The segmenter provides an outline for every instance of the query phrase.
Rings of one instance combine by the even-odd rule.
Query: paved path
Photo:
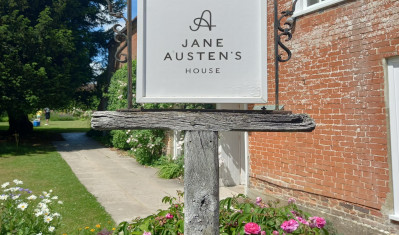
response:
[[[157,175],[157,169],[143,166],[139,164],[132,158],[119,155],[117,152],[104,147],[86,136],[85,133],[66,133],[62,134],[65,141],[53,142],[57,150],[69,165],[80,181],[98,200],[117,223],[124,221],[129,221],[139,216],[144,217],[154,213],[159,209],[165,209],[169,206],[161,202],[162,198],[167,195],[176,196],[176,191],[179,190],[183,191],[183,183],[176,180],[172,180],[160,179]],[[244,191],[243,187],[238,186],[231,188],[222,187],[220,191],[220,197],[224,198]]]

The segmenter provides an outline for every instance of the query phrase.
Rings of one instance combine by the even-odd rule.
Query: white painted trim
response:
[[[162,98],[162,102],[167,103],[228,103],[239,103],[237,104],[244,103],[258,103],[265,102],[266,97],[261,96],[263,97],[248,98],[244,97],[243,98],[231,97],[222,97],[224,98],[216,97],[200,97],[196,98],[188,97],[164,97]],[[137,103],[159,103],[159,97],[140,97],[136,95],[136,99]],[[138,88],[137,93],[143,89],[139,89]]]
[[[399,57],[388,60],[388,77],[389,109],[390,131],[391,149],[392,171],[393,196],[394,200],[394,214],[389,216],[389,219],[399,221],[399,137],[398,139],[399,131]]]
[[[244,132],[244,148],[245,166],[245,183],[244,181],[245,195],[249,194],[248,193],[249,181],[249,137],[248,132]],[[248,104],[244,104],[244,110],[248,110]]]
[[[389,215],[389,218],[390,220],[399,221],[399,215]]]
[[[293,17],[297,17],[303,15],[325,8],[331,5],[336,4],[347,0],[328,0],[312,5],[308,7],[306,3],[306,0],[299,0],[297,3],[297,7],[295,12],[294,13]]]

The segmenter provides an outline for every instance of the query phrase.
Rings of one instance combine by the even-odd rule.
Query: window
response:
[[[388,82],[389,104],[390,133],[391,147],[392,173],[394,205],[394,213],[388,217],[392,220],[399,221],[399,137],[399,86],[399,57],[388,59]]]
[[[332,5],[337,3],[345,1],[346,0],[298,0],[296,5],[296,9],[294,14],[294,18],[295,17],[302,15],[321,9]]]

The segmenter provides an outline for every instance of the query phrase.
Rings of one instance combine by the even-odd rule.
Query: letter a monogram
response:
[[[207,27],[209,30],[210,32],[212,29],[212,27],[216,27],[216,25],[212,25],[212,14],[210,10],[204,10],[201,15],[201,17],[197,18],[194,19],[194,25],[198,27],[195,30],[191,25],[190,28],[193,31],[198,31],[200,27]],[[205,19],[206,12],[208,14],[209,18],[209,20]],[[204,24],[203,22],[204,20]]]

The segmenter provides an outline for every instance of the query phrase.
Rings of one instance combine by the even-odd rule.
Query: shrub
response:
[[[162,159],[159,164],[159,169],[160,167],[158,174],[159,177],[167,179],[171,179],[181,177],[184,175],[184,155],[180,156],[175,160],[174,160],[169,156],[164,156],[160,159]]]
[[[295,203],[295,200],[290,200],[288,204],[284,206],[281,206],[279,201],[271,201],[267,203],[263,203],[261,198],[257,198],[256,202],[253,202],[244,196],[240,194],[238,197],[228,198],[220,202],[221,211],[220,212],[220,234],[274,234],[272,235],[282,234],[328,234],[328,231],[324,228],[326,221],[320,217],[312,217],[308,214],[300,210]],[[258,231],[259,228],[260,233],[252,232],[254,231]]]
[[[127,141],[129,137],[129,136],[125,131],[119,130],[113,130],[110,132],[111,138],[111,142],[114,147],[120,149],[127,150],[131,149],[131,147],[129,143]]]
[[[62,204],[62,201],[59,201],[57,196],[51,196],[52,190],[48,192],[42,192],[42,195],[36,194],[29,190],[21,187],[23,183],[22,181],[15,179],[12,183],[6,182],[1,185],[2,193],[0,196],[0,234],[54,234],[59,226],[61,217],[59,213],[54,212],[58,204]]]
[[[130,224],[127,222],[121,222],[116,231],[125,234],[123,235],[134,234],[171,234],[183,234],[184,230],[184,217],[183,210],[184,206],[181,200],[183,196],[182,192],[178,191],[178,199],[171,197],[164,197],[162,202],[171,204],[169,210],[161,210],[156,214],[151,215],[145,218],[137,218]]]
[[[71,114],[66,112],[56,111],[52,111],[54,112],[51,112],[50,120],[53,121],[72,121],[80,119],[76,117],[75,117]],[[44,120],[45,120],[45,115],[42,115],[41,119]]]
[[[131,145],[131,150],[135,157],[138,162],[143,165],[153,165],[162,155],[163,149],[165,145],[163,141],[165,137],[164,131],[160,130],[135,130],[131,131],[129,130],[125,133],[129,136],[126,142]]]
[[[164,147],[164,143],[163,142],[165,135],[163,130],[135,130],[126,132],[120,131],[114,131],[110,132],[112,143],[114,147],[126,150],[130,149],[133,153],[139,163],[145,165],[151,165],[162,156],[162,151]],[[125,66],[114,73],[108,91],[105,95],[108,99],[108,110],[112,110],[127,109],[127,67]],[[172,106],[169,104],[140,104],[136,103],[135,95],[133,94],[133,108],[140,108],[153,109],[168,108]],[[134,76],[136,68],[136,64],[134,60],[133,65],[133,79],[133,93],[136,91],[135,85],[136,77]]]
[[[220,222],[219,229],[221,235],[243,234],[255,234],[266,235],[291,234],[300,235],[298,234],[329,235],[328,231],[324,227],[326,222],[323,218],[314,216],[312,217],[299,209],[293,200],[290,200],[288,204],[284,206],[280,205],[279,201],[264,203],[259,197],[255,202],[242,195],[228,198],[220,201]],[[169,210],[161,210],[156,214],[151,215],[145,218],[136,218],[132,223],[122,222],[115,231],[125,234],[150,234],[154,235],[161,234],[183,234],[184,230],[184,204],[180,201],[184,193],[178,192],[178,199],[171,197],[165,197],[162,201],[170,204]]]

